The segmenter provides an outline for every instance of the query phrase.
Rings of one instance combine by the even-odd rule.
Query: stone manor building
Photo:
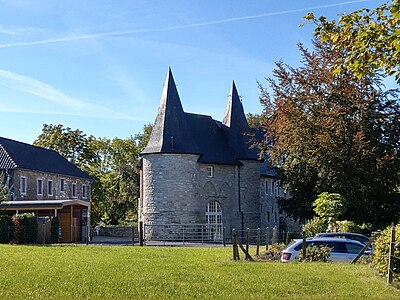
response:
[[[171,71],[169,70],[164,87],[159,108],[148,145],[141,154],[142,160],[139,208],[139,220],[146,224],[223,224],[229,237],[232,228],[239,230],[279,226],[279,215],[276,201],[278,196],[284,196],[283,192],[275,178],[276,170],[268,167],[268,162],[259,159],[257,149],[251,148],[249,133],[254,132],[248,125],[241,100],[239,96],[234,82],[232,83],[225,114],[222,123],[209,116],[184,112]]]

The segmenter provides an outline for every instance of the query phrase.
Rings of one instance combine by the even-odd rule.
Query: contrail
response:
[[[30,77],[3,70],[0,69],[0,85],[4,85],[10,88],[24,92],[41,98],[54,103],[60,104],[64,107],[68,107],[71,111],[60,113],[66,115],[75,115],[124,120],[132,120],[132,117],[123,113],[120,113],[99,105],[86,102],[69,96],[50,85]],[[0,106],[0,111],[8,111],[3,109]]]
[[[58,43],[72,41],[92,39],[105,37],[120,36],[142,33],[161,32],[207,26],[218,24],[237,22],[254,19],[262,18],[277,15],[281,15],[313,10],[318,9],[334,7],[363,2],[368,2],[371,0],[356,0],[354,1],[350,1],[326,5],[316,6],[298,9],[280,11],[249,16],[238,17],[212,21],[189,24],[186,25],[174,26],[163,28],[155,28],[132,30],[109,32],[72,36],[28,42],[19,42],[0,45],[0,49],[13,47],[37,45]]]

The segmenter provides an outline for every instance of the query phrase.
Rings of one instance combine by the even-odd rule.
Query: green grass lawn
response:
[[[386,285],[384,278],[380,277],[369,267],[362,265],[334,264],[330,263],[286,264],[274,262],[257,262],[253,263],[242,261],[231,261],[231,248],[132,247],[80,246],[26,246],[0,245],[0,299],[223,299],[375,299],[400,299],[400,291]]]

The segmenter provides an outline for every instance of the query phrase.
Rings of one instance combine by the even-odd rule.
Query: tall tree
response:
[[[324,17],[317,18],[312,14],[308,14],[305,18],[316,23],[316,28],[314,33],[317,38],[330,43],[334,50],[346,50],[346,55],[337,59],[335,66],[335,71],[339,72],[344,69],[349,70],[354,73],[360,78],[365,75],[372,75],[376,69],[383,69],[385,73],[395,76],[398,83],[400,83],[400,0],[391,0],[372,10],[367,9],[363,9],[341,16],[338,21],[333,20],[329,21]]]
[[[333,51],[332,44],[316,42],[314,51],[310,52],[301,45],[299,46],[303,59],[301,68],[293,68],[278,61],[274,74],[277,80],[269,79],[273,96],[261,85],[261,99],[267,121],[265,127],[267,140],[273,140],[271,144],[264,143],[264,150],[269,153],[271,161],[281,169],[283,183],[291,193],[291,200],[281,199],[280,204],[282,209],[296,218],[312,218],[312,203],[321,192],[340,193],[349,202],[343,218],[360,222],[386,223],[395,220],[400,216],[399,182],[400,158],[400,113],[397,90],[385,91],[381,81],[382,76],[377,72],[358,78],[344,69],[339,75],[335,70],[335,64],[344,54],[340,51]]]
[[[54,150],[70,161],[82,168],[86,168],[87,164],[96,158],[90,146],[89,145],[91,141],[95,139],[93,136],[88,136],[78,129],[73,130],[60,124],[56,125],[43,124],[42,132],[34,142],[34,145]]]

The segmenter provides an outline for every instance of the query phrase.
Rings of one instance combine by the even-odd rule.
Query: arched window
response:
[[[220,240],[223,238],[222,217],[222,210],[220,205],[219,202],[215,201],[210,201],[207,206],[206,214],[207,230],[208,238],[212,240]]]

